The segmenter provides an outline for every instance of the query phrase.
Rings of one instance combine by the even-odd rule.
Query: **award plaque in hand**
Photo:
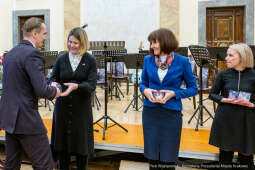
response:
[[[61,94],[62,92],[62,87],[59,83],[56,87],[60,90]]]
[[[163,92],[158,91],[156,92],[152,92],[152,94],[154,98],[157,102],[161,103],[163,98],[165,95],[165,93]]]

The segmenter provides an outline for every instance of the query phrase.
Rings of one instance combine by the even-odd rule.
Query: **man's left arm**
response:
[[[43,59],[39,51],[35,51],[34,53],[27,58],[24,64],[25,64],[25,68],[28,75],[29,75],[30,81],[33,87],[35,93],[37,97],[42,98],[46,98],[52,100],[56,95],[57,91],[56,87],[54,87],[47,85],[47,81],[45,76],[43,73],[44,68]]]

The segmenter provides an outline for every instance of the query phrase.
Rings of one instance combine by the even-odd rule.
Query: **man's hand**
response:
[[[58,82],[51,82],[50,86],[52,86],[56,88],[57,92],[54,98],[54,99],[58,98],[61,94],[61,90],[57,87],[59,84]]]
[[[51,82],[50,86],[58,87],[56,86],[60,83],[56,82]]]
[[[65,86],[69,86],[68,87],[65,91],[61,93],[61,96],[67,96],[74,90],[78,89],[78,84],[76,83],[64,83]]]
[[[61,92],[59,88],[55,87],[57,91],[56,95],[55,95],[54,99],[59,98],[57,97],[61,96]]]

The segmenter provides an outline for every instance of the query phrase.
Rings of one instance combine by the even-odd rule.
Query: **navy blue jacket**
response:
[[[19,134],[26,134],[30,135],[37,134],[45,134],[46,130],[38,111],[38,98],[46,98],[51,100],[55,97],[56,93],[56,88],[47,85],[47,81],[43,73],[44,58],[43,60],[41,53],[27,40],[23,40],[23,41],[6,54],[3,65],[3,77],[2,88],[3,86],[2,94],[0,102],[0,128],[10,133]]]
[[[175,93],[175,97],[174,97],[169,100],[164,104],[154,103],[150,102],[146,97],[144,101],[144,106],[153,107],[159,106],[159,105],[167,109],[180,111],[182,110],[182,106],[181,99],[189,97],[195,95],[198,91],[196,83],[196,79],[192,71],[191,66],[187,57],[182,56],[175,54],[174,53],[174,58],[170,66],[166,75],[161,83],[158,76],[158,68],[155,62],[155,56],[146,56],[144,59],[144,63],[142,75],[142,81],[140,85],[140,91],[143,92],[145,88],[149,88],[159,90],[173,90]],[[184,81],[186,85],[185,89],[181,88],[182,82]]]

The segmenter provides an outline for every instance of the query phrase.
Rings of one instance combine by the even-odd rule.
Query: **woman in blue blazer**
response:
[[[192,72],[191,66],[187,57],[181,56],[174,53],[174,52],[178,47],[178,43],[173,33],[168,29],[159,29],[149,33],[148,40],[150,43],[150,54],[144,58],[144,63],[142,75],[142,81],[140,85],[140,90],[146,97],[144,101],[143,116],[144,152],[145,157],[149,159],[150,166],[150,170],[167,169],[175,169],[176,162],[178,158],[182,125],[182,112],[181,114],[182,106],[181,99],[195,95],[197,92],[196,79]],[[182,90],[181,85],[184,80],[186,88]],[[157,99],[155,94],[161,94]]]

